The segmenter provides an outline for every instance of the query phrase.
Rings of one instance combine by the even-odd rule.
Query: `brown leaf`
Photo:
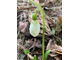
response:
[[[25,50],[24,46],[18,46],[17,49],[17,53],[22,54],[24,54],[24,48]]]
[[[62,17],[59,17],[57,21],[56,30],[58,33],[60,32],[62,28],[61,29],[62,25]]]
[[[19,24],[19,30],[24,33],[26,30],[28,23],[29,22],[24,22],[24,23],[20,21]]]
[[[39,0],[40,3],[44,3],[46,1],[44,0]]]
[[[50,56],[55,58],[56,60],[60,60],[59,55],[62,55],[62,47],[57,45],[55,41],[53,40],[49,40],[49,42],[47,46],[46,50],[50,49],[51,51],[50,55],[49,53]]]
[[[21,39],[17,39],[17,45],[21,45],[22,44],[22,40]]]
[[[57,24],[61,26],[62,26],[62,17],[59,17],[57,21]]]
[[[40,41],[41,40],[37,40],[36,45],[36,47],[42,49],[42,45]]]
[[[47,0],[47,3],[52,2],[56,2],[56,0]]]
[[[30,35],[29,30],[29,22],[21,22],[20,20],[19,25],[19,29],[23,34],[27,36],[27,39]]]
[[[49,42],[47,46],[47,49],[46,50],[50,49],[52,51],[50,52],[62,54],[62,47],[57,45],[55,42],[56,41],[50,40],[49,41]]]
[[[35,47],[40,48],[42,49],[42,45],[40,41],[41,40],[38,40],[34,39],[34,41],[32,45],[29,49],[31,49]]]
[[[30,40],[26,41],[28,40],[25,40],[25,46],[24,44],[25,49],[29,49],[32,45],[34,41]]]
[[[35,47],[36,45],[36,39],[35,39],[32,45],[29,49],[31,49]]]
[[[49,27],[52,27],[56,26],[56,24],[49,16],[45,15],[46,18],[45,19],[49,22],[47,23],[51,26]]]

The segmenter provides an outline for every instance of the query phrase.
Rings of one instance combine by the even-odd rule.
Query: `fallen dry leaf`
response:
[[[24,23],[20,21],[19,24],[19,30],[24,33],[26,30],[28,23],[29,22],[24,22]]]
[[[59,17],[57,21],[56,30],[59,34],[60,31],[63,31],[61,30],[62,28],[62,17]]]
[[[32,46],[28,49],[31,49],[35,47],[42,49],[42,45],[40,41],[41,40],[38,40],[34,39],[34,43],[33,41]]]
[[[30,36],[29,29],[29,22],[21,22],[20,20],[19,25],[19,29],[22,33],[28,37]]]
[[[17,39],[17,43],[18,47],[20,44],[21,46],[23,41],[21,39]]]
[[[24,54],[24,48],[25,50],[24,46],[18,46],[17,49],[17,53],[20,54]]]
[[[50,56],[55,58],[56,60],[60,60],[61,58],[60,57],[62,54],[62,47],[57,45],[55,41],[53,40],[49,40],[49,42],[47,46],[46,50],[50,49],[51,51],[50,55],[49,53]],[[59,55],[60,55],[60,56],[59,57]]]
[[[25,46],[24,44],[25,49],[29,49],[32,45],[34,41],[30,40],[26,41],[28,40],[25,40]]]
[[[34,41],[32,45],[29,49],[31,49],[35,47],[36,45],[36,39],[34,39]]]

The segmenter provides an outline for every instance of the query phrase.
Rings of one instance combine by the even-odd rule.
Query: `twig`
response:
[[[16,7],[18,8],[17,11],[19,11],[32,8],[38,8],[35,6],[27,6],[21,7],[23,6],[19,7],[21,6]],[[44,4],[43,2],[41,5],[42,7],[46,5]]]
[[[27,56],[31,59],[33,59],[33,55],[32,57],[28,52]]]
[[[29,60],[28,54],[27,56],[27,60]]]
[[[17,35],[17,38],[20,33],[20,30]]]
[[[44,7],[47,9],[61,9],[63,7],[61,6],[56,6],[58,7],[51,7],[53,8]]]

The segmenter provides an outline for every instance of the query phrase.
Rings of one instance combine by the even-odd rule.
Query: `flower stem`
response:
[[[37,11],[41,12],[40,11],[39,9],[35,9],[34,13]]]
[[[41,14],[43,22],[43,29],[42,42],[42,60],[44,60],[44,56],[45,58],[44,53],[44,41],[45,35],[44,37],[45,29],[45,15],[43,10],[41,6],[41,5],[36,2],[32,0],[29,0],[32,2],[36,5],[38,9],[35,10],[34,13],[37,11],[39,11]]]
[[[42,41],[42,60],[44,60],[44,56],[45,58],[44,53],[44,44],[45,46],[44,41],[45,35],[44,37],[45,29],[45,19],[43,14],[42,18],[43,22],[43,30]],[[33,12],[36,13],[34,12],[39,11],[41,10],[37,9]]]
[[[44,44],[45,46],[44,41],[45,35],[44,37],[45,29],[45,21],[44,17],[42,17],[43,21],[43,30],[42,41],[42,57],[43,55],[42,60],[44,60]]]

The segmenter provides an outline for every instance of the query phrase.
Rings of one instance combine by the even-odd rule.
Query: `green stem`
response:
[[[33,12],[36,13],[34,12],[38,11],[41,12],[39,11],[41,10],[37,9]]]
[[[43,29],[42,42],[42,52],[43,56],[42,54],[42,60],[44,60],[44,56],[45,58],[44,53],[44,39],[45,35],[44,37],[45,29],[45,16],[44,18],[45,15],[43,10],[40,4],[39,4],[32,0],[29,1],[32,2],[36,5],[38,9],[37,9],[33,12],[40,11],[43,21]]]
[[[44,41],[45,35],[44,37],[45,29],[45,21],[44,17],[42,17],[43,21],[43,33],[42,37],[43,35],[42,40],[42,56],[43,54],[42,60],[44,60]]]
[[[43,22],[43,30],[42,41],[42,60],[44,60],[44,56],[45,58],[44,53],[44,44],[45,46],[44,41],[45,35],[44,37],[45,29],[45,19],[43,14],[42,18]],[[37,9],[33,12],[36,13],[34,12],[39,11],[41,10]]]

